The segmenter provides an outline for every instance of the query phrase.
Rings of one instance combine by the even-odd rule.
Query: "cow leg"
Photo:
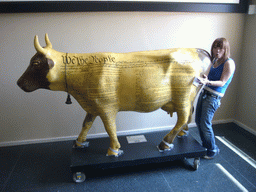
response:
[[[107,156],[113,156],[113,155],[117,157],[118,156],[124,153],[123,152],[122,150],[119,150],[121,146],[118,140],[116,132],[116,118],[117,112],[107,112],[109,113],[105,113],[105,115],[101,116],[101,118],[105,127],[107,133],[108,133],[110,140],[110,148],[108,149]]]
[[[83,123],[83,127],[81,132],[80,133],[76,142],[76,146],[79,147],[83,147],[87,145],[88,147],[88,143],[84,141],[86,141],[86,139],[88,132],[90,129],[93,123],[97,116],[95,116],[89,113],[88,112]]]
[[[169,150],[174,146],[169,144],[172,144],[175,138],[178,134],[179,132],[185,128],[186,128],[190,112],[189,108],[185,108],[184,110],[178,110],[177,113],[177,118],[178,116],[177,122],[174,128],[165,136],[163,140],[159,145],[158,147],[160,151]]]
[[[186,126],[182,126],[185,127],[179,132],[177,136],[179,137],[183,137],[188,135],[189,131],[188,130],[188,124],[184,125]]]
[[[172,101],[168,103],[161,108],[161,109],[165,111],[169,114],[170,114],[171,118],[173,116],[173,112],[175,112],[175,109],[174,104]],[[185,128],[181,130],[178,134],[178,136],[183,137],[181,136],[186,136],[188,133],[188,126],[187,124],[183,127]],[[190,116],[189,123],[191,120],[192,113]]]
[[[192,115],[194,111],[193,102],[191,102],[191,108],[189,117],[187,122],[183,129],[178,133],[179,138],[180,137],[187,136],[189,132],[188,125],[192,120]]]

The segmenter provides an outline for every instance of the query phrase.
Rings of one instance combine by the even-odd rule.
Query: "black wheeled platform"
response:
[[[127,136],[119,136],[118,138],[121,145],[121,148],[125,153],[118,157],[112,156],[106,156],[110,141],[108,137],[104,138],[93,139],[89,139],[89,147],[85,148],[72,148],[71,165],[71,170],[73,174],[74,172],[73,179],[76,182],[83,182],[85,179],[85,174],[95,169],[105,169],[123,167],[145,164],[158,163],[177,160],[184,160],[192,158],[195,158],[194,163],[192,166],[196,171],[198,169],[200,158],[206,155],[206,149],[204,148],[190,135],[180,138],[176,138],[174,142],[174,147],[171,151],[159,152],[157,147],[164,137],[168,132],[166,131],[159,132],[155,132],[143,134]]]

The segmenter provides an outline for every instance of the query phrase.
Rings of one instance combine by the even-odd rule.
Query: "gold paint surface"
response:
[[[85,110],[96,115],[110,111],[131,111],[146,112],[153,111],[161,107],[173,99],[177,103],[186,103],[191,100],[188,99],[196,87],[192,87],[192,83],[195,76],[199,76],[202,71],[198,54],[196,49],[168,49],[166,50],[149,51],[126,53],[108,53],[76,54],[53,52],[48,57],[54,60],[56,64],[46,77],[51,82],[50,86],[51,90],[62,90],[66,92],[64,82],[66,81],[68,86],[68,90],[78,101]],[[50,57],[54,54],[54,58]]]

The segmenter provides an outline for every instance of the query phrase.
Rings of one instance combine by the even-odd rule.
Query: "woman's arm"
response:
[[[201,83],[204,84],[212,86],[221,87],[225,85],[225,84],[233,73],[234,73],[235,69],[235,64],[233,60],[229,60],[225,62],[222,74],[220,80],[216,81],[213,81],[209,80],[207,76],[205,74],[203,77],[203,81],[202,79]]]

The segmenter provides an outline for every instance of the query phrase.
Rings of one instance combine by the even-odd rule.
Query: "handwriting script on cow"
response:
[[[104,64],[109,63],[115,63],[115,57],[113,57],[110,55],[109,55],[106,57],[97,57],[96,55],[92,55],[88,57],[78,56],[71,56],[67,54],[63,55],[62,56],[63,64],[67,64],[80,65],[88,65],[89,63],[93,63],[97,64],[100,63]]]
[[[149,61],[143,60],[134,60],[136,61],[125,60],[121,61],[116,59],[116,57],[111,55],[107,55],[106,57],[102,57],[95,55],[90,55],[86,57],[82,56],[78,56],[71,54],[66,53],[66,54],[61,55],[62,59],[62,63],[66,65],[81,66],[86,66],[92,64],[100,64],[112,67],[130,68],[137,67],[149,67],[150,64],[154,65],[161,64],[168,64],[166,65],[174,64],[185,65],[190,64],[196,62],[196,60],[180,60],[178,61],[174,58],[162,58],[154,59]],[[157,67],[161,67],[160,65]]]

